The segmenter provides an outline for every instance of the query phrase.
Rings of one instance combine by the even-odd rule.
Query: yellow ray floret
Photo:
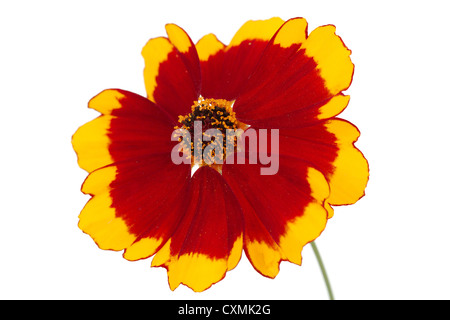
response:
[[[112,181],[114,181],[117,174],[117,167],[113,166],[106,166],[108,167],[101,168],[90,173],[84,182],[81,189],[83,193],[87,194],[96,195],[104,193],[109,191],[109,187]]]
[[[114,208],[111,207],[112,202],[108,191],[91,198],[83,209],[79,216],[79,228],[84,232],[90,235],[101,249],[110,250],[122,250],[128,247],[135,241],[136,237],[129,232],[126,223],[120,218],[116,217]]]
[[[252,264],[255,269],[265,276],[271,278],[275,278],[279,271],[279,264],[281,260],[285,258],[277,245],[273,244],[269,244],[265,242],[261,241],[246,241],[245,245],[247,251],[248,257]]]
[[[276,35],[274,39],[274,45],[279,45],[283,48],[287,48],[294,44],[300,44],[304,42],[306,38],[307,23],[305,19],[301,18],[292,19],[287,21],[279,30]]]
[[[112,206],[112,200],[110,194],[110,185],[115,179],[118,169],[114,166],[108,166],[91,172],[83,184],[82,189],[82,193],[93,195],[81,212],[79,216],[79,226],[81,230],[90,235],[101,249],[122,250],[127,247],[135,240],[135,236],[129,233],[128,228],[124,221],[120,218],[116,217],[115,210]]]
[[[325,104],[321,107],[319,109],[319,114],[317,118],[321,120],[324,119],[328,119],[333,117],[337,115],[343,111],[347,106],[349,102],[350,98],[350,96],[346,96],[341,94],[337,94],[339,95],[334,96]]]
[[[88,107],[98,111],[104,114],[111,114],[112,110],[118,109],[122,107],[120,100],[126,96],[118,91],[113,89],[109,89],[101,92],[89,101]]]
[[[162,238],[144,238],[135,242],[129,247],[124,251],[123,257],[128,260],[133,261],[149,257],[153,255],[160,246],[163,240]]]
[[[208,34],[203,37],[197,42],[196,47],[196,48],[200,61],[206,61],[210,58],[209,57],[214,55],[225,48],[224,44],[219,41],[214,34]]]
[[[349,87],[352,79],[354,66],[350,59],[351,52],[343,43],[340,37],[335,34],[335,27],[330,25],[315,28],[311,33],[304,43],[301,48],[305,50],[305,54],[313,59],[317,63],[320,74],[324,80],[327,88],[332,95],[334,95]]]
[[[109,152],[108,148],[111,142],[108,136],[111,120],[114,118],[111,116],[101,116],[87,123],[78,129],[73,136],[72,141],[72,145],[78,156],[78,163],[81,168],[89,172],[112,163],[113,161]]]
[[[299,265],[301,265],[302,259],[301,253],[304,246],[318,237],[324,229],[325,227],[328,216],[327,212],[323,206],[317,203],[310,203],[305,209],[302,216],[298,217],[287,223],[285,234],[280,238],[279,245],[284,254],[289,261]]]
[[[215,258],[203,253],[188,253],[180,255],[174,254],[170,252],[171,239],[168,240],[161,249],[157,252],[152,261],[152,267],[158,267],[162,266],[167,267],[169,283],[171,290],[175,290],[180,284],[184,284],[196,292],[200,292],[205,290],[225,277],[226,272],[233,269],[238,263],[241,257],[242,249],[243,245],[242,240],[242,235],[236,239],[228,257],[220,258]]]
[[[255,21],[251,20],[246,22],[236,33],[232,39],[230,43],[229,47],[236,46],[246,40],[260,40],[269,41],[275,33],[281,26],[285,22],[281,19],[276,17],[266,20],[259,20]]]
[[[151,101],[155,102],[154,94],[157,84],[156,78],[158,77],[160,64],[168,59],[169,54],[174,50],[174,47],[168,38],[160,37],[149,40],[142,50],[142,55],[144,59],[145,63],[144,74],[144,80],[148,97]]]
[[[203,254],[185,254],[175,259],[171,260],[168,270],[169,284],[171,289],[174,290],[182,283],[189,287],[196,292],[200,292],[205,290],[215,283],[221,280],[224,276],[227,269],[227,259],[215,259]]]
[[[183,29],[178,26],[174,24],[167,24],[166,27],[166,31],[168,35],[170,42],[182,53],[187,53],[192,46],[191,40],[187,34]]]
[[[309,167],[307,173],[307,180],[310,186],[311,190],[311,196],[318,201],[318,203],[322,204],[322,203],[329,195],[330,191],[328,183],[322,173],[317,170],[313,168]]]
[[[237,238],[231,250],[230,254],[228,258],[228,265],[226,269],[231,270],[235,268],[239,262],[241,258],[243,247],[243,240],[242,235]]]
[[[327,121],[326,126],[327,130],[335,135],[337,140],[337,144],[339,148],[337,157],[333,164],[335,168],[334,172],[328,177],[331,192],[327,202],[333,205],[353,204],[364,195],[364,191],[368,181],[369,172],[368,163],[360,151],[353,145],[360,135],[358,129],[349,122],[337,119]]]
[[[282,260],[286,260],[300,265],[302,260],[301,253],[304,246],[319,236],[324,229],[328,218],[332,213],[327,210],[324,206],[330,207],[325,203],[325,199],[329,196],[329,188],[328,183],[324,176],[317,170],[312,168],[308,168],[307,178],[311,188],[311,195],[314,199],[304,208],[299,208],[299,215],[295,218],[286,222],[284,233],[275,241],[268,242],[260,241],[251,241],[247,240],[246,247],[249,258],[255,268],[262,274],[273,279],[279,273],[279,265]]]

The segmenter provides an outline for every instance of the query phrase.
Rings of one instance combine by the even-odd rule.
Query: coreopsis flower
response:
[[[124,259],[135,260],[153,257],[151,266],[167,268],[170,289],[174,290],[182,283],[196,291],[202,291],[224,278],[227,271],[235,268],[244,252],[255,269],[263,275],[272,278],[278,274],[280,262],[285,260],[300,265],[302,248],[321,234],[333,212],[332,206],[352,204],[362,197],[368,180],[368,163],[354,144],[359,136],[359,130],[349,122],[335,117],[349,104],[349,96],[342,93],[351,85],[354,67],[349,57],[351,52],[344,44],[332,25],[319,27],[307,35],[307,22],[302,17],[285,21],[278,18],[259,21],[248,21],[237,32],[227,46],[210,33],[195,44],[184,30],[172,23],[166,26],[168,36],[150,39],[141,52],[145,60],[144,79],[147,97],[119,89],[106,89],[90,100],[89,107],[101,112],[100,116],[79,128],[72,141],[79,163],[89,174],[82,186],[82,192],[92,196],[80,214],[79,227],[92,238],[101,249],[123,251]],[[248,141],[256,138],[258,151],[250,150],[251,143],[237,144],[237,140],[243,137]],[[227,137],[222,140],[207,134],[211,128]],[[178,129],[190,136],[173,135]],[[229,138],[229,132],[240,132]]]

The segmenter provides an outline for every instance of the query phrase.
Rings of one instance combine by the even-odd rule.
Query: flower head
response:
[[[81,191],[92,196],[80,214],[79,227],[93,238],[101,249],[124,250],[123,257],[129,260],[144,259],[153,256],[152,265],[166,267],[172,291],[182,283],[197,291],[202,291],[219,281],[238,264],[243,250],[255,269],[263,275],[272,278],[278,274],[280,261],[286,260],[300,265],[302,247],[318,237],[333,214],[332,205],[352,204],[363,196],[368,177],[368,163],[354,144],[359,136],[359,130],[347,121],[335,118],[348,105],[349,97],[341,93],[350,86],[354,67],[350,59],[350,51],[335,33],[335,27],[330,25],[317,28],[308,35],[306,21],[300,17],[284,21],[278,18],[259,21],[249,21],[240,28],[228,45],[224,45],[212,34],[206,35],[195,44],[183,29],[173,24],[166,25],[168,37],[152,38],[141,51],[145,61],[144,77],[147,98],[121,89],[105,90],[90,100],[89,107],[102,113],[99,117],[84,125],[74,134],[72,144],[78,155],[78,164],[89,173]],[[174,161],[174,155],[182,151],[187,161]],[[174,130],[182,130],[186,135],[173,139]],[[272,165],[272,171],[263,171]],[[237,140],[248,142],[240,145]]]

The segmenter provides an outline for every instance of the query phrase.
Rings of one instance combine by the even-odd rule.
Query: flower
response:
[[[195,45],[183,29],[173,24],[166,25],[168,37],[150,39],[142,51],[145,63],[144,78],[147,97],[119,89],[106,89],[90,100],[89,107],[100,112],[100,116],[79,128],[72,139],[80,167],[89,172],[81,191],[92,196],[79,216],[79,228],[92,237],[100,249],[123,251],[123,257],[128,260],[144,259],[154,255],[151,266],[166,267],[171,290],[183,284],[196,291],[203,291],[224,278],[227,271],[237,266],[243,250],[255,269],[264,276],[274,278],[279,271],[279,263],[285,260],[300,265],[302,248],[320,235],[333,212],[332,205],[353,204],[362,197],[368,180],[368,162],[354,144],[359,136],[359,130],[350,123],[335,117],[348,105],[349,97],[341,93],[351,85],[354,67],[350,59],[350,53],[331,25],[322,26],[307,34],[307,23],[302,17],[284,21],[278,18],[268,20],[248,21],[236,33],[229,45],[224,45],[212,34],[205,35]],[[230,157],[240,154],[251,161],[252,152],[233,145],[224,163],[192,160],[174,163],[172,153],[177,146],[184,146],[189,157],[196,150],[204,151],[214,145],[215,154],[226,151],[225,143],[205,139],[205,133],[188,145],[184,138],[172,139],[175,128],[193,134],[195,121],[202,121],[201,129],[232,130],[253,130],[260,140],[264,132],[278,138],[260,149],[277,156],[276,172],[263,175],[262,170],[269,164],[259,159],[256,164],[229,161]]]

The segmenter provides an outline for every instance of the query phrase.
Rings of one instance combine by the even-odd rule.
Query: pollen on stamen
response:
[[[227,147],[227,143],[233,145],[233,151],[236,150],[237,142],[233,137],[233,141],[226,136],[226,130],[229,129],[235,130],[240,129],[245,126],[236,119],[236,115],[232,108],[233,102],[222,99],[206,99],[200,96],[197,101],[194,101],[189,114],[177,116],[179,124],[174,129],[184,129],[188,131],[193,139],[190,145],[183,145],[184,149],[191,150],[191,155],[192,167],[196,164],[218,166],[214,159],[219,159],[222,155],[221,164],[226,157]],[[194,141],[194,122],[201,121],[202,137],[198,141]],[[220,139],[216,140],[214,136],[205,132],[209,129],[217,129],[222,135],[222,146],[220,143]],[[201,155],[202,159],[195,158],[196,155],[195,150],[201,150]],[[205,156],[203,154],[208,145],[211,152]],[[179,141],[183,144],[183,140],[180,136]]]

